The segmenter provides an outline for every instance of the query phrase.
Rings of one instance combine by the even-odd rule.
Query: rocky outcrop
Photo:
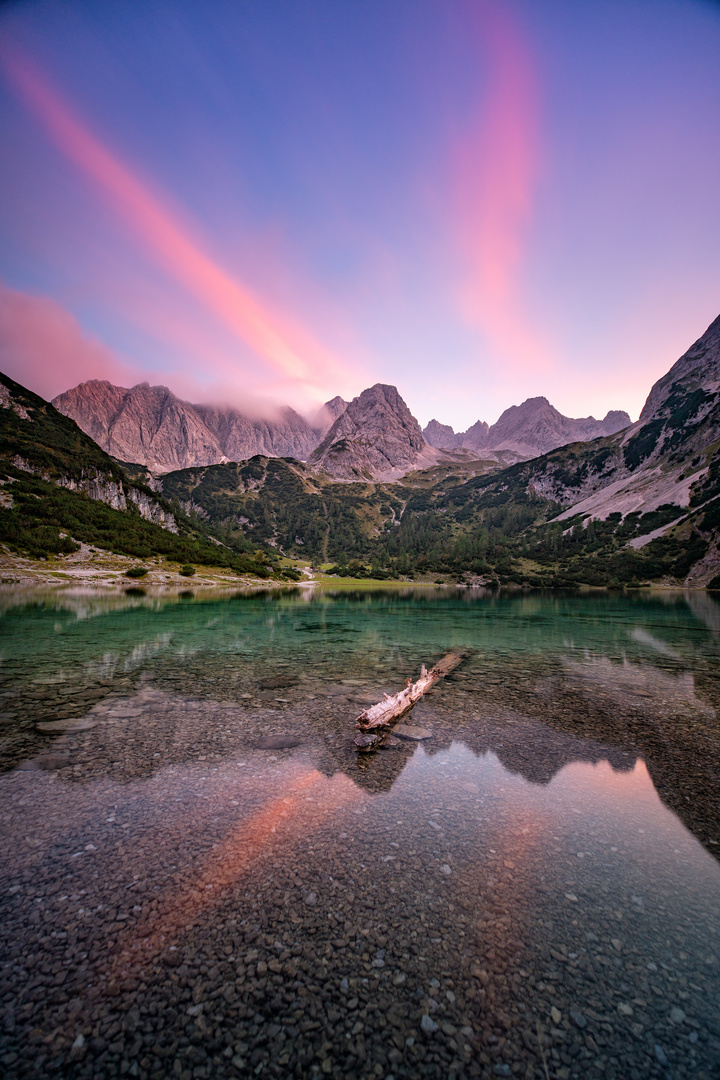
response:
[[[488,436],[490,428],[487,422],[478,420],[465,432],[460,434],[458,437],[460,441],[457,445],[476,451],[485,448],[488,444]]]
[[[141,383],[130,389],[114,386],[107,381],[92,380],[62,394],[53,400],[53,405],[65,415],[70,417],[107,452],[122,461],[142,464],[157,473],[188,467],[214,464],[230,460],[244,460],[257,454],[294,457],[304,460],[318,443],[318,435],[303,417],[290,408],[283,408],[271,419],[253,419],[234,409],[192,404],[179,399],[166,387]],[[328,402],[329,415],[337,407]]]
[[[161,526],[171,532],[177,533],[178,529],[173,514],[168,511],[154,498],[143,491],[132,486],[117,482],[101,476],[97,476],[78,481],[73,478],[62,478],[56,481],[60,486],[76,491],[81,491],[94,501],[102,501],[115,509],[126,510],[130,504],[134,504],[143,518]]]
[[[533,457],[573,442],[586,442],[598,437],[610,435],[629,425],[631,421],[627,413],[617,411],[610,413],[600,422],[591,417],[576,419],[565,417],[543,397],[528,399],[519,406],[511,406],[488,431],[487,444],[495,450],[510,449],[526,457]]]
[[[450,449],[464,447],[489,457],[503,455],[519,460],[530,459],[572,442],[586,441],[613,434],[629,426],[631,421],[627,412],[616,410],[608,412],[604,419],[599,421],[592,417],[576,419],[565,417],[543,397],[536,397],[505,410],[497,422],[491,426],[479,420],[465,432],[455,433],[452,428],[432,420],[423,433],[430,445],[440,448]]]
[[[30,420],[32,417],[26,408],[18,401],[13,396],[8,387],[0,383],[0,408],[6,409],[9,408],[21,419]]]
[[[427,443],[431,446],[440,449],[446,449],[450,450],[461,446],[464,433],[455,433],[453,428],[449,425],[443,424],[434,419],[432,419],[423,430],[423,435]]]
[[[669,398],[680,391],[686,395],[699,391],[715,395],[720,389],[720,316],[718,316],[703,334],[672,367],[667,374],[657,381],[651,389],[640,416],[639,423],[644,423],[660,415],[667,404]]]
[[[154,496],[129,482],[121,481],[99,472],[90,473],[80,477],[65,475],[51,475],[46,471],[38,468],[17,454],[11,462],[15,467],[72,491],[80,492],[92,500],[102,502],[114,509],[123,511],[128,509],[129,504],[134,504],[142,517],[174,533],[178,533],[178,528],[173,514],[160,503]]]
[[[346,409],[347,403],[343,398],[338,395],[323,404],[311,421],[311,427],[318,437],[318,441],[322,440],[327,433],[334,422]]]
[[[428,466],[437,460],[437,453],[426,443],[419,425],[394,386],[383,384],[376,384],[355,398],[333,424],[322,443],[310,456],[309,463],[335,479],[368,481],[397,479],[412,469]]]

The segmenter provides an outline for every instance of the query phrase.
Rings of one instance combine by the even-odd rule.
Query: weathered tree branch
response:
[[[465,657],[465,653],[456,650],[447,654],[429,671],[422,665],[420,677],[414,684],[409,678],[404,689],[393,695],[385,695],[383,700],[365,710],[356,718],[356,726],[361,732],[355,739],[356,749],[367,752],[378,748],[392,732],[394,726],[434,684],[447,675],[459,665]]]

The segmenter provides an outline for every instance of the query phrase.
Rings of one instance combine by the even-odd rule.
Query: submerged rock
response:
[[[394,728],[394,735],[398,736],[402,738],[414,741],[422,741],[433,737],[433,732],[428,729],[419,727],[415,727],[401,724]]]
[[[298,684],[299,680],[298,676],[288,675],[278,675],[261,679],[258,684],[261,689],[266,690],[286,688],[292,687]]]
[[[263,737],[257,741],[256,747],[260,749],[277,749],[292,748],[301,745],[303,740],[297,736],[277,734]]]
[[[96,718],[86,717],[73,719],[71,718],[45,722],[38,722],[36,725],[37,730],[46,733],[55,733],[59,734],[80,731],[90,730],[96,726],[98,722]]]
[[[35,766],[44,771],[52,771],[69,766],[73,763],[69,757],[53,754],[42,755],[34,759]]]

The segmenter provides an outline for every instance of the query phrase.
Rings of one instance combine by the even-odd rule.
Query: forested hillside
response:
[[[41,398],[0,374],[0,542],[13,552],[41,558],[78,551],[79,541],[139,559],[158,555],[173,563],[219,566],[265,578],[276,575],[276,554],[258,549],[258,545],[240,537],[230,546],[213,543],[210,530],[176,511],[148,485],[129,476],[122,466],[101,450],[77,425]]]
[[[682,526],[636,550],[628,543],[674,521],[682,512],[672,503],[646,513],[612,514],[605,520],[554,520],[563,508],[560,503],[536,494],[529,462],[502,471],[468,478],[451,474],[438,481],[431,472],[414,474],[392,484],[344,484],[321,482],[308,466],[291,460],[255,457],[248,462],[174,472],[162,478],[163,491],[177,510],[184,510],[200,522],[211,523],[217,535],[230,544],[238,537],[252,537],[287,554],[314,563],[332,562],[345,574],[376,578],[427,575],[501,583],[514,582],[534,585],[623,584],[662,579],[684,580],[692,567],[706,554],[719,529],[708,509],[688,514]],[[584,444],[554,452],[535,467],[564,471],[571,455],[580,454]]]

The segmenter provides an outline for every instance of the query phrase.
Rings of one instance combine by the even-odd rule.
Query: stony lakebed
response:
[[[77,590],[6,590],[0,597],[0,824],[4,865],[0,890],[0,1066],[3,1077],[325,1077],[397,1080],[407,1077],[667,1078],[720,1076],[720,605],[707,595],[503,594],[479,591],[240,593],[221,597],[113,595]],[[355,716],[453,647],[467,650],[466,661],[416,705],[401,734],[375,754],[358,755],[352,746]]]

